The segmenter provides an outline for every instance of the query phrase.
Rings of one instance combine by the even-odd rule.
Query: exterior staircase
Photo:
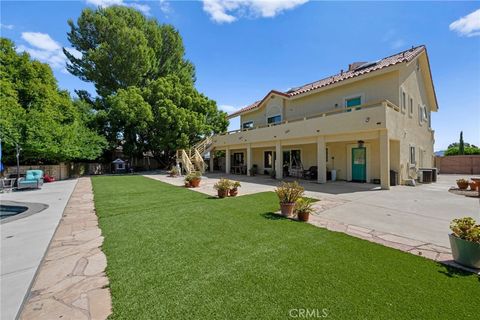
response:
[[[208,137],[203,140],[199,142],[189,149],[181,149],[177,150],[176,155],[176,163],[182,165],[182,171],[187,174],[195,171],[199,171],[203,174],[207,169],[207,165],[203,158],[206,153],[210,151],[210,148],[212,144],[212,137]]]

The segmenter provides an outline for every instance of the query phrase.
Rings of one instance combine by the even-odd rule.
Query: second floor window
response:
[[[267,118],[267,123],[269,124],[273,124],[280,123],[282,121],[281,116],[282,115],[277,115],[273,116]]]
[[[357,97],[346,98],[345,101],[345,107],[347,110],[347,112],[351,111],[352,108],[358,106],[359,106],[362,104],[362,100],[361,96],[357,96]],[[358,107],[357,110],[359,109]]]
[[[414,105],[413,98],[411,97],[409,97],[409,115],[412,116],[413,114],[413,109]]]
[[[246,121],[248,122],[244,122],[242,125],[242,129],[248,129],[253,128],[253,121]]]
[[[401,93],[401,108],[402,112],[405,112],[406,111],[407,101],[407,96],[405,92],[405,91],[402,90]]]
[[[415,148],[414,146],[410,146],[410,164],[416,164],[415,153]]]

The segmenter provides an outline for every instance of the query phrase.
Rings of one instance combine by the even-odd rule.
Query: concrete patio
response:
[[[47,204],[48,208],[38,213],[16,220],[1,224],[1,274],[0,278],[1,298],[1,319],[15,319],[34,278],[60,220],[68,200],[78,180],[67,180],[43,185],[41,190],[28,190],[3,194],[0,195],[0,201],[6,201],[31,202]]]
[[[469,176],[449,175],[438,175],[438,183],[419,185],[415,187],[401,186],[396,186],[388,190],[380,190],[379,185],[369,184],[353,183],[342,181],[330,182],[323,184],[303,180],[299,181],[305,189],[307,196],[322,200],[316,204],[318,208],[316,216],[325,221],[332,221],[342,225],[363,228],[383,234],[392,234],[391,239],[399,238],[411,239],[411,244],[426,245],[441,247],[437,252],[450,252],[450,247],[448,238],[450,221],[455,218],[467,216],[471,216],[480,222],[480,199],[461,196],[450,193],[448,189],[454,185],[457,178]],[[242,186],[239,190],[239,195],[243,195],[274,190],[279,181],[263,175],[252,177],[237,175],[226,175],[222,173],[207,173],[199,187],[191,190],[215,196],[216,192],[212,187],[220,177],[241,181]],[[184,186],[183,177],[172,178],[164,174],[150,174],[145,176],[179,186]]]

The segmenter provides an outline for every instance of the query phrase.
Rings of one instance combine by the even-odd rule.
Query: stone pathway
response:
[[[20,315],[20,319],[96,319],[106,319],[111,313],[111,298],[108,286],[109,282],[104,272],[107,264],[105,255],[100,248],[103,242],[94,208],[92,187],[90,178],[80,178],[65,210],[63,216],[54,236],[34,282],[30,293]]]

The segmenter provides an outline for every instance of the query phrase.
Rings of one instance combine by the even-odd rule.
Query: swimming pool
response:
[[[23,218],[42,211],[49,207],[48,205],[40,203],[27,203],[11,201],[2,201],[0,205],[0,224],[12,221]]]

